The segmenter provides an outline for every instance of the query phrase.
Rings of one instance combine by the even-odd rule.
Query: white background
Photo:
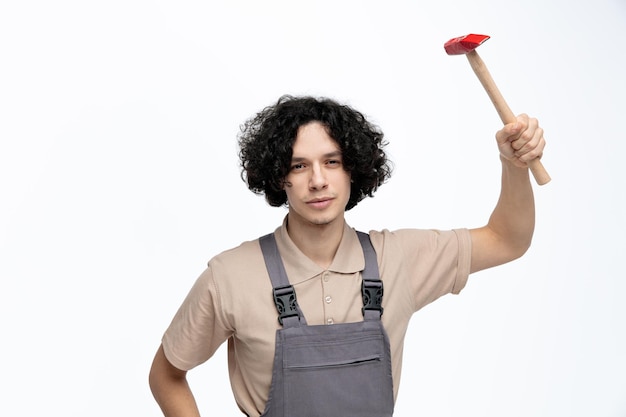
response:
[[[241,1],[4,1],[0,7],[0,302],[1,415],[128,416],[161,415],[147,385],[148,370],[162,334],[191,285],[212,255],[274,229],[286,214],[248,191],[239,177],[236,140],[240,123],[285,93],[329,96],[358,108],[384,129],[395,168],[391,181],[346,216],[351,225],[360,229],[477,227],[485,223],[498,196],[499,162],[493,136],[501,123],[464,57],[446,56],[443,42],[472,32],[492,35],[479,51],[514,112],[527,112],[541,119],[548,142],[544,162],[554,181],[536,189],[538,220],[533,246],[524,259],[474,275],[461,296],[446,296],[416,314],[407,335],[403,380],[396,408],[396,416],[537,416],[626,417],[626,318],[624,258],[626,176],[624,172],[625,61],[623,52],[626,5],[623,0],[573,1]],[[203,415],[238,415],[228,382],[224,348],[212,360],[189,374]]]

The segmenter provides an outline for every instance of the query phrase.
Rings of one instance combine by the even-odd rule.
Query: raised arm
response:
[[[171,364],[166,357],[163,351],[163,347],[160,346],[153,361],[149,377],[150,388],[165,417],[199,417],[200,415],[195,400],[187,382],[186,376],[186,372],[178,369]]]
[[[470,230],[472,242],[471,272],[475,272],[511,261],[523,255],[530,246],[535,226],[535,208],[533,191],[529,176],[527,163],[533,159],[541,156],[545,145],[543,134],[537,120],[523,114],[517,117],[517,123],[507,124],[495,134],[502,163],[501,193],[497,204],[486,226]]]

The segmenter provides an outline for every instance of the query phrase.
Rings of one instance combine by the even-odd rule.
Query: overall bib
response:
[[[394,404],[389,339],[381,323],[383,287],[379,275],[376,255],[367,234],[357,232],[365,258],[365,268],[362,272],[363,322],[308,326],[297,302],[294,289],[289,283],[273,234],[267,235],[259,239],[274,291],[274,299],[279,315],[278,319],[283,328],[276,331],[275,353],[270,391],[263,417],[392,417]]]

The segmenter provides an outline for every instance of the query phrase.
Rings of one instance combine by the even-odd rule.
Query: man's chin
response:
[[[343,222],[343,219],[339,217],[331,217],[333,218],[325,217],[319,217],[310,220],[310,223],[315,226],[320,227],[324,227],[334,225],[338,223],[339,222]]]

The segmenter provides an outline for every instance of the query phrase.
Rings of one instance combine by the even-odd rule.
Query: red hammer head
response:
[[[465,36],[454,38],[450,40],[444,44],[444,49],[448,55],[459,55],[466,54],[472,51],[479,46],[484,42],[490,38],[487,35],[471,34]]]

